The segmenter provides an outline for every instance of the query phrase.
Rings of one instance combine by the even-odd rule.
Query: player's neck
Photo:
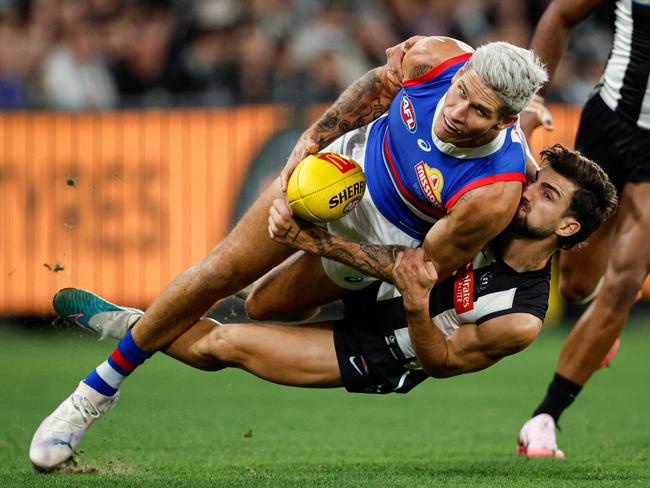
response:
[[[454,142],[453,144],[457,147],[464,148],[469,148],[480,147],[490,143],[496,139],[500,132],[501,131],[490,131],[479,138],[467,141]]]
[[[539,270],[543,269],[547,264],[549,259],[553,254],[556,248],[557,242],[554,235],[544,239],[536,240],[516,236],[506,233],[498,240],[498,247],[503,261],[517,272],[523,272]]]

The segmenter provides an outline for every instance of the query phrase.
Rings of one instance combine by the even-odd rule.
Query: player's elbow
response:
[[[430,357],[423,356],[419,361],[424,372],[430,377],[439,379],[454,376],[458,373],[456,368],[448,362],[448,358]]]
[[[433,378],[442,379],[452,377],[458,374],[449,368],[423,368],[423,369],[427,375]]]
[[[519,323],[517,326],[518,331],[517,336],[512,338],[504,348],[502,352],[497,355],[499,359],[506,356],[518,353],[528,347],[538,336],[542,326],[541,320],[537,319],[533,319]]]

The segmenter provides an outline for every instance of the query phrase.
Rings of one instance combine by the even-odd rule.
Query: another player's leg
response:
[[[263,324],[237,324],[221,325],[210,319],[201,319],[166,349],[165,353],[200,370],[214,371],[229,367],[241,368],[269,381],[287,385],[321,387],[334,387],[342,385],[334,344],[332,323],[311,324],[298,327]],[[30,458],[35,468],[41,471],[51,471],[72,457],[76,448],[87,429],[99,418],[113,407],[119,394],[104,395],[82,381],[75,391],[54,410],[41,424],[34,435],[30,448]],[[108,375],[108,385],[113,386],[114,376]],[[128,312],[137,317],[138,312]]]
[[[555,449],[555,427],[561,414],[572,402],[606,355],[622,329],[639,290],[650,268],[650,250],[647,245],[650,234],[650,183],[627,183],[624,189],[618,214],[607,269],[603,277],[601,290],[570,333],[562,349],[555,376],[548,389],[546,397],[534,413],[534,417],[524,425],[520,434],[520,453],[530,455],[538,449],[542,452]],[[536,417],[551,418],[550,422],[534,422]],[[541,441],[551,439],[551,430],[553,445]]]
[[[597,293],[603,275],[605,271],[614,233],[615,217],[604,224],[590,237],[588,245],[578,250],[562,250],[559,255],[559,286],[562,296],[570,302],[579,303],[587,303],[593,299]]]
[[[282,383],[281,378],[286,378],[285,384],[309,386],[323,385],[338,386],[330,378],[338,378],[338,368],[332,369],[336,355],[328,349],[330,344],[333,348],[332,322],[325,322],[296,326],[269,324],[221,324],[211,318],[202,318],[171,344],[164,353],[195,368],[208,371],[215,371],[228,367],[239,367],[271,381]],[[76,289],[63,289],[55,297],[54,304],[58,314],[64,317],[68,304],[74,301],[94,304],[95,311],[92,330],[101,335],[119,340],[125,335],[129,327],[143,315],[142,311],[113,304],[90,292]],[[309,340],[312,344],[300,344],[299,351],[291,346],[295,341]],[[310,384],[305,378],[309,371],[319,372]],[[262,368],[275,364],[275,373],[263,373]],[[303,355],[315,361],[304,359]],[[320,336],[327,336],[327,341]]]
[[[156,351],[165,348],[181,335],[204,314],[215,301],[231,294],[247,285],[281,262],[293,252],[289,249],[272,241],[268,235],[267,227],[268,211],[274,199],[281,195],[278,180],[261,195],[226,239],[214,248],[207,257],[187,270],[175,279],[122,339],[113,353],[84,379],[77,389],[55,412],[42,423],[35,436],[30,453],[33,463],[44,469],[51,469],[66,451],[66,445],[75,445],[95,417],[105,410],[104,406],[114,403],[117,392],[123,380]],[[90,304],[88,309],[82,309],[72,312],[82,324],[87,321],[89,327],[94,305]],[[69,424],[62,423],[56,420],[64,411],[78,410],[82,416]],[[52,445],[44,444],[37,439],[49,439],[43,433],[43,429],[62,434],[49,436]],[[73,432],[67,438],[64,434],[68,431]]]
[[[282,196],[277,179],[258,199],[246,213],[227,238],[213,249],[208,256],[184,272],[169,285],[147,310],[145,314],[133,329],[133,338],[145,350],[151,352],[165,348],[170,344],[202,316],[219,299],[229,296],[243,288],[286,259],[293,251],[282,245],[273,242],[268,235],[268,213],[274,199]]]
[[[334,344],[333,322],[326,322],[296,326],[288,325],[255,323],[247,324],[220,324],[210,319],[203,319],[175,341],[165,352],[169,355],[195,368],[211,371],[222,369],[226,367],[235,367],[249,372],[265,380],[284,385],[308,387],[332,387],[343,386]]]
[[[299,252],[268,273],[254,285],[245,303],[247,314],[255,320],[294,321],[305,320],[316,314],[320,306],[345,297],[353,293],[353,290],[343,288],[333,282],[325,271],[322,262],[322,258],[316,255]]]

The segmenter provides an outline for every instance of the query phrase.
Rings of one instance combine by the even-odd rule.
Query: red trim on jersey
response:
[[[438,65],[425,73],[415,78],[410,79],[403,82],[404,87],[416,86],[432,79],[451,66],[457,64],[470,58],[473,53],[466,53],[447,59]]]
[[[445,216],[444,211],[428,205],[424,203],[412,194],[409,191],[404,185],[400,179],[395,165],[389,150],[388,141],[388,137],[387,133],[384,137],[384,153],[391,169],[391,172],[400,192],[410,203],[426,214],[436,218],[441,218]]]
[[[126,359],[117,348],[116,348],[111,355],[111,357],[119,367],[128,373],[132,372],[136,367]]]
[[[464,186],[449,199],[446,205],[446,210],[449,211],[461,196],[470,190],[497,182],[506,181],[521,181],[525,189],[526,182],[526,178],[523,173],[513,172],[497,174],[477,179]]]

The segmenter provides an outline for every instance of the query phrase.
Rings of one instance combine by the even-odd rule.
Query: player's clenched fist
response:
[[[416,42],[425,37],[426,36],[412,36],[412,37],[395,46],[386,49],[387,64],[386,64],[388,80],[399,90],[402,86],[403,79],[402,64],[403,59],[406,53]]]
[[[291,209],[285,199],[279,198],[274,200],[269,212],[268,225],[269,234],[272,240],[296,249],[305,249],[308,241],[310,242],[311,238],[305,231],[315,226],[300,219],[295,218]]]
[[[404,306],[407,310],[410,308],[421,308],[425,303],[428,308],[430,292],[437,280],[438,276],[434,265],[429,259],[422,248],[408,248],[398,254],[392,272],[393,281],[403,296]]]

